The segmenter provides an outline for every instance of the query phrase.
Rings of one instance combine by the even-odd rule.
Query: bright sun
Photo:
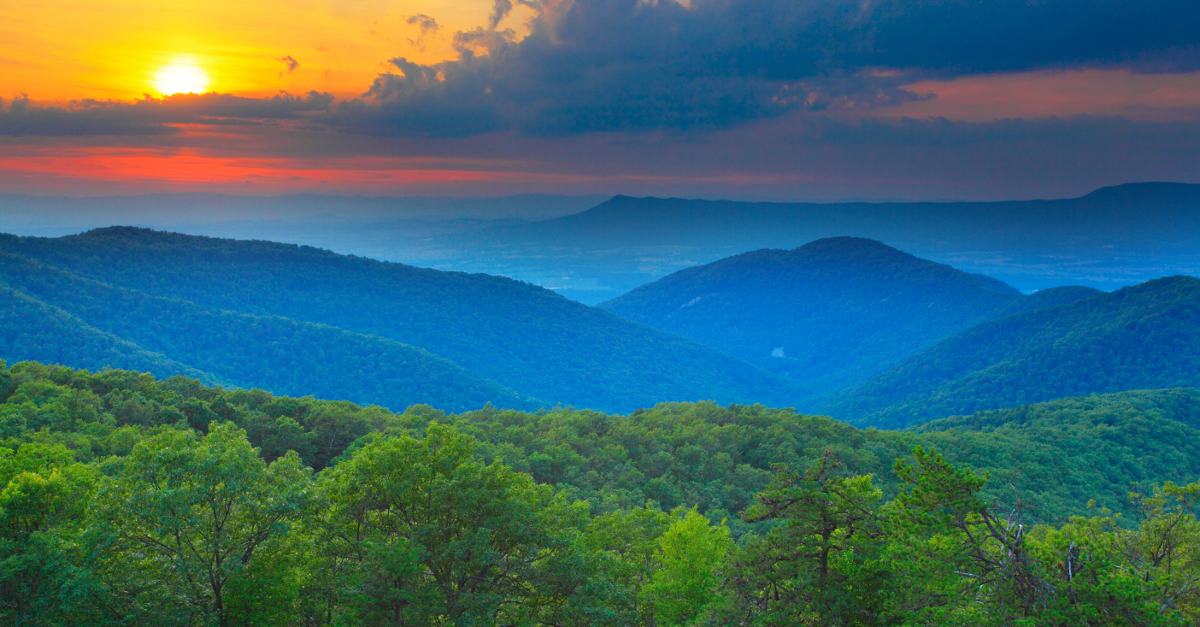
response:
[[[204,93],[208,86],[209,80],[208,75],[194,63],[189,61],[177,61],[162,68],[156,73],[154,85],[162,95],[169,95],[179,93]]]

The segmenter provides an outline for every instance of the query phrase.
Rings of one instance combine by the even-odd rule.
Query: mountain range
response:
[[[1174,274],[1200,274],[1200,186],[1176,183],[1134,183],[1099,189],[1077,198],[991,202],[753,202],[672,198],[526,196],[491,198],[379,198],[309,195],[242,197],[207,194],[154,194],[126,197],[65,198],[0,195],[0,231],[24,235],[57,236],[115,224],[127,224],[175,232],[235,239],[266,239],[429,268],[506,276],[539,285],[589,305],[608,300],[678,270],[765,248],[789,250],[823,237],[850,236],[874,239],[914,255],[1001,280],[1026,293],[1066,285],[1084,285],[1107,291]]]
[[[311,248],[257,241],[233,241],[116,227],[58,239],[0,237],[0,251],[6,253],[2,279],[15,292],[68,313],[100,333],[108,334],[237,386],[315,393],[401,409],[412,402],[465,407],[489,401],[505,407],[572,405],[623,412],[662,401],[716,399],[722,402],[785,404],[787,383],[719,351],[569,300],[544,289],[502,277],[438,271],[335,254]],[[44,352],[7,355],[9,359],[48,358]],[[54,333],[40,342],[47,347],[59,343]]]
[[[621,413],[672,400],[793,407],[862,425],[900,427],[950,416],[1075,396],[1149,388],[1200,386],[1200,280],[1180,275],[1108,293],[1074,285],[1025,294],[998,280],[923,259],[869,239],[845,237],[821,239],[792,250],[758,250],[680,271],[593,308],[540,287],[502,277],[425,269],[272,242],[225,240],[116,226],[60,238],[0,236],[0,359],[31,359],[96,370],[107,366],[143,370],[165,377],[183,375],[214,384],[383,405],[397,411],[417,403],[457,412],[484,405],[530,410],[563,405]]]
[[[1005,281],[1024,292],[1066,285],[1084,285],[1108,291],[1170,274],[1200,274],[1200,185],[1173,183],[1136,183],[1103,188],[1077,198],[991,202],[866,202],[810,203],[747,202],[617,196],[580,213],[533,222],[511,222],[490,227],[444,233],[406,248],[411,262],[512,276],[544,284],[589,304],[606,301],[677,270],[764,248],[789,249],[820,238],[852,236],[877,240],[920,257]]]

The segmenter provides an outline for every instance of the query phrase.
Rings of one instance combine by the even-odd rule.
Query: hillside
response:
[[[397,415],[382,408],[209,387],[182,376],[162,380],[130,371],[85,372],[26,362],[0,367],[0,616],[8,624],[131,625],[201,624],[306,625],[466,624],[462,604],[491,624],[629,626],[708,624],[839,624],[899,625],[913,622],[913,607],[928,608],[937,625],[1012,623],[1014,597],[1022,619],[1035,624],[1092,624],[1096,616],[1133,617],[1119,624],[1186,625],[1200,620],[1195,602],[1198,482],[1178,485],[1200,473],[1200,391],[1158,390],[1079,399],[948,420],[940,432],[860,430],[835,420],[757,406],[667,403],[621,416],[561,408],[538,413],[485,409],[449,416],[423,405]],[[716,600],[695,604],[697,620],[671,620],[656,608],[699,595]],[[437,585],[440,578],[470,585]]]
[[[78,276],[155,297],[185,301],[205,311],[267,316],[337,328],[322,333],[351,332],[355,343],[380,341],[361,337],[367,335],[419,348],[520,394],[548,402],[607,410],[626,410],[667,400],[703,400],[787,404],[786,385],[764,371],[707,347],[568,300],[542,288],[499,277],[439,271],[334,254],[311,248],[255,241],[233,241],[116,227],[58,239],[0,237],[0,250],[61,268]],[[170,331],[171,320],[161,319],[162,334],[183,346],[209,333],[202,324]],[[266,363],[229,361],[227,368],[274,368]],[[108,316],[100,304],[92,314],[79,316],[94,325],[89,316]],[[357,367],[347,362],[343,377],[357,377]],[[124,320],[130,331],[145,321]],[[57,292],[66,298],[70,289]]]
[[[920,440],[952,459],[989,475],[995,494],[1011,502],[1014,488],[1024,502],[1042,515],[1089,515],[1084,506],[1090,500],[1114,510],[1127,512],[1130,491],[1144,491],[1151,483],[1169,481],[1188,483],[1200,476],[1200,390],[1192,389],[1144,390],[1071,398],[932,421],[915,428]]]
[[[340,399],[401,409],[412,404],[427,403],[460,411],[490,402],[502,407],[535,408],[542,405],[425,351],[385,339],[272,316],[258,316],[203,309],[185,301],[155,297],[82,278],[17,256],[0,253],[0,279],[8,284],[14,299],[29,303],[23,315],[0,328],[0,337],[19,338],[19,343],[38,345],[37,352],[15,346],[5,357],[16,360],[46,354],[48,361],[96,369],[104,366],[140,370],[160,375],[209,373],[205,378],[241,387],[270,389],[283,394],[312,394],[325,399]]]
[[[1074,300],[1100,293],[1089,288],[1057,288],[1027,297],[1004,283],[909,255],[877,241],[839,236],[815,241],[793,250],[761,250],[682,270],[599,305],[626,318],[704,343],[773,371],[795,378],[809,395],[822,395],[859,383],[939,341],[980,322],[1009,313]]]
[[[191,377],[210,385],[225,383],[216,376],[168,358],[164,355],[146,350],[129,341],[91,326],[65,311],[5,285],[0,285],[0,355],[12,362],[28,360],[60,364],[71,364],[78,368],[98,371],[107,367],[128,369],[153,373],[160,377],[181,375]]]
[[[649,499],[666,508],[695,505],[712,517],[736,516],[770,480],[773,463],[802,469],[828,453],[850,473],[871,474],[889,496],[899,488],[890,465],[919,445],[936,448],[952,461],[993,474],[986,496],[1011,501],[1015,487],[1037,520],[1060,522],[1072,515],[1085,515],[1088,501],[1130,514],[1129,491],[1153,482],[1194,480],[1200,476],[1200,389],[1149,390],[1061,400],[935,421],[909,431],[858,429],[833,419],[760,406],[717,406],[711,403],[666,403],[621,415],[563,408],[534,413],[488,408],[451,414],[418,405],[401,414],[344,403],[207,387],[181,376],[165,380],[121,371],[92,374],[27,362],[0,369],[0,423],[9,427],[0,437],[66,444],[83,462],[105,458],[164,427],[178,428],[181,420],[204,429],[210,420],[228,420],[247,430],[251,442],[269,460],[296,449],[304,463],[318,470],[343,462],[380,434],[421,433],[433,422],[451,426],[478,440],[477,458],[487,463],[500,458],[507,465],[588,502],[595,513],[640,507]],[[88,416],[73,424],[52,419],[73,412]],[[731,519],[738,534],[751,529]]]
[[[950,338],[847,392],[824,408],[830,415],[856,424],[895,427],[936,418],[1068,397],[1149,388],[1200,386],[1200,279],[1175,275],[1068,304],[1057,305],[986,322]]]

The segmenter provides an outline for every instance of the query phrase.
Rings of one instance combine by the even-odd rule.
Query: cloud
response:
[[[511,11],[513,7],[511,0],[495,0],[492,13],[489,18],[489,28],[494,30],[499,24]]]
[[[285,64],[286,70],[280,72],[279,76],[282,77],[286,74],[292,74],[300,67],[300,63],[292,56],[289,55],[276,59]]]
[[[439,64],[419,66],[402,57],[391,60],[394,71],[379,76],[366,94],[368,101],[342,110],[335,122],[354,132],[420,136],[452,136],[501,130],[552,136],[604,131],[689,130],[722,128],[795,110],[866,109],[890,106],[929,97],[901,89],[914,81],[984,73],[1083,67],[1125,67],[1138,72],[1200,70],[1200,28],[1200,4],[1166,0],[1040,0],[693,0],[687,3],[634,0],[516,0],[534,12],[528,37],[516,42],[513,32],[496,30],[513,9],[513,0],[495,0],[488,27],[457,33],[453,39],[460,58]]]
[[[285,93],[267,98],[248,98],[216,93],[200,94],[178,94],[158,99],[148,96],[144,99],[131,102],[87,100],[73,101],[65,106],[39,107],[26,98],[15,99],[0,108],[0,136],[156,135],[175,132],[168,124],[197,124],[220,125],[259,124],[283,120],[301,119],[330,109],[333,102],[332,95],[313,91],[301,97]]]
[[[802,0],[494,0],[487,27],[455,32],[450,40],[458,57],[441,63],[421,64],[397,55],[358,99],[335,103],[327,94],[254,99],[212,94],[122,103],[83,101],[54,109],[12,104],[0,117],[0,134],[168,133],[160,126],[175,123],[250,123],[299,117],[349,133],[387,137],[447,138],[508,131],[524,137],[560,137],[596,133],[706,133],[798,112],[878,112],[929,100],[933,93],[906,86],[961,77],[1048,70],[1117,68],[1141,74],[1200,70],[1200,4],[1168,0]],[[419,13],[403,19],[420,31],[412,45],[441,30],[435,19]],[[519,5],[529,10],[527,37],[500,26]],[[280,58],[290,73],[300,66],[294,56]]]
[[[423,14],[416,14],[406,18],[405,21],[408,25],[413,25],[419,27],[419,34],[416,39],[407,39],[412,45],[420,50],[424,51],[424,41],[426,37],[437,32],[441,28],[434,18]]]

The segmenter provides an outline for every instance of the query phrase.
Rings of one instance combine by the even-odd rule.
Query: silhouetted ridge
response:
[[[1107,202],[1144,202],[1150,200],[1159,201],[1200,203],[1200,185],[1171,182],[1146,182],[1142,183],[1131,183],[1100,188],[1081,197],[1080,200]]]

